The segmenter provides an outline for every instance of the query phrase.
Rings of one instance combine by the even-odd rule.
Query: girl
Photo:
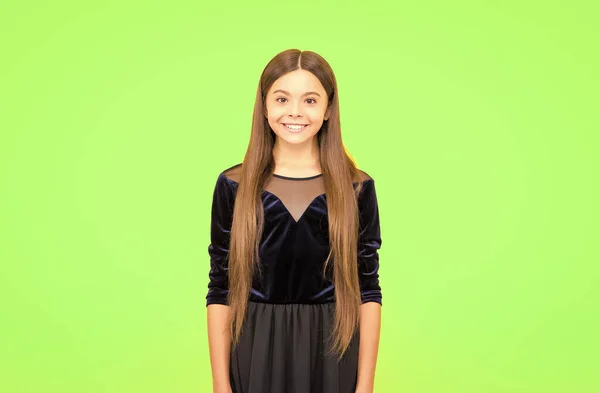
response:
[[[250,141],[243,162],[221,172],[217,178],[213,196],[211,231],[209,284],[207,297],[207,321],[214,393],[372,393],[378,348],[382,297],[378,273],[379,262],[378,251],[381,245],[378,208],[374,181],[367,173],[358,169],[342,144],[336,79],[329,64],[315,52],[294,50],[282,51],[268,63],[261,76],[255,103]]]

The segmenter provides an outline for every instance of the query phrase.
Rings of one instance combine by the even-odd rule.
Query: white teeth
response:
[[[291,125],[286,125],[284,124],[288,129],[293,130],[300,130],[304,128],[305,128],[305,126]]]

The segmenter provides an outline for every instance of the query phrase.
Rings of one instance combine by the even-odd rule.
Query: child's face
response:
[[[271,128],[278,138],[290,144],[300,144],[311,141],[320,129],[324,120],[329,119],[328,97],[322,85],[316,76],[307,70],[295,70],[277,79],[270,88],[265,99],[266,117]],[[287,124],[295,124],[306,125],[301,129],[288,129]]]

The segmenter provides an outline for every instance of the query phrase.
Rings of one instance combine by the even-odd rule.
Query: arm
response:
[[[210,259],[210,267],[207,300],[207,327],[211,367],[214,393],[231,393],[229,368],[230,362],[231,328],[230,323],[230,308],[227,303],[227,296],[229,291],[228,282],[228,262],[230,234],[233,211],[233,204],[234,198],[232,188],[224,174],[220,174],[214,189],[211,216],[211,242],[208,248]]]
[[[231,329],[229,325],[230,307],[225,305],[217,304],[207,305],[207,318],[210,358],[213,386],[213,393],[231,393],[230,378],[229,370],[230,362]]]
[[[360,334],[358,368],[358,375],[356,393],[372,393],[374,389],[374,379],[377,359],[380,334],[381,314],[381,305],[376,302],[369,302],[361,305],[360,310],[360,323],[359,328]]]
[[[379,256],[378,251],[381,246],[380,226],[378,205],[374,182],[371,178],[364,183],[359,200],[359,208],[360,226],[358,247],[359,278],[361,293],[361,299],[359,331],[360,335],[359,348],[358,375],[356,393],[372,393],[374,389],[374,381],[380,335],[382,295],[379,280]]]

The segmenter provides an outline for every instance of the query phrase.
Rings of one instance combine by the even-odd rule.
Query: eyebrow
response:
[[[307,92],[302,95],[305,96],[313,94],[318,96],[321,97],[319,93],[312,91],[311,92]],[[290,93],[284,90],[279,89],[277,90],[276,90],[272,93],[274,94],[278,92],[281,92],[287,95],[290,95]]]

